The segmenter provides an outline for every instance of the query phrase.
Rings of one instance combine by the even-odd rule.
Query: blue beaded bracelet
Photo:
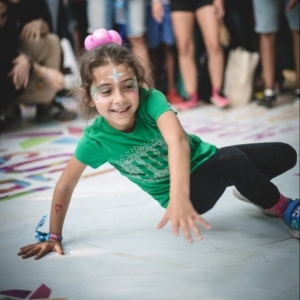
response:
[[[52,233],[47,233],[39,231],[38,232],[38,228],[42,227],[44,224],[47,217],[47,215],[43,215],[36,228],[35,233],[35,239],[38,241],[43,242],[41,241],[46,241],[49,239],[53,239],[61,242],[63,239],[63,237],[61,235]]]

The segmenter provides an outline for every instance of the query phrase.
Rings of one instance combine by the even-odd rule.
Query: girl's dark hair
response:
[[[146,86],[150,89],[152,85],[145,76],[145,70],[140,63],[136,57],[132,54],[131,50],[124,46],[119,45],[114,43],[109,43],[100,46],[88,51],[85,49],[79,61],[79,69],[80,73],[81,87],[84,91],[84,96],[82,100],[82,92],[81,97],[80,105],[82,116],[85,120],[89,120],[98,114],[97,110],[93,106],[92,108],[88,106],[88,103],[93,100],[91,99],[90,94],[91,85],[94,79],[92,73],[95,68],[105,66],[111,63],[117,66],[121,64],[125,64],[128,68],[132,69],[136,77],[138,83],[139,89]]]

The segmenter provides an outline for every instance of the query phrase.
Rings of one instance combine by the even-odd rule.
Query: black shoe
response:
[[[11,107],[10,108],[3,111],[0,111],[0,131],[4,131],[3,130],[8,128],[11,125],[15,125],[21,122],[22,120],[22,115],[20,107],[17,105]]]
[[[43,105],[39,104],[37,105],[36,116],[36,121],[39,122],[54,121],[52,120],[59,121],[69,121],[74,119],[78,116],[75,112],[67,110],[63,105],[57,102],[53,101],[50,105]]]
[[[0,112],[0,118],[2,122],[9,123],[16,123],[20,122],[22,118],[20,106],[16,105],[9,108],[2,112]]]
[[[267,107],[265,108],[270,108],[274,107],[274,106],[276,102],[276,95],[273,91],[265,93],[267,92],[265,90],[264,96],[257,104],[260,106]]]

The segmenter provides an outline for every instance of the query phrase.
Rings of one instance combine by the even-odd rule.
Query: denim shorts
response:
[[[91,35],[96,29],[103,28],[109,30],[113,28],[114,1],[110,0],[87,0],[87,9],[88,27],[88,31]],[[133,38],[136,37],[140,37],[144,35],[146,31],[146,12],[147,0],[125,0],[126,10],[126,35]]]
[[[157,48],[160,44],[161,43],[163,43],[170,46],[175,44],[175,40],[172,25],[170,11],[170,5],[164,5],[164,13],[163,22],[161,23],[156,22],[152,17],[151,6],[148,6],[147,11],[147,26],[146,39],[148,47],[151,49]]]
[[[255,31],[258,33],[274,33],[278,31],[279,21],[279,15],[280,9],[285,9],[286,5],[288,4],[289,0],[253,0],[253,6],[255,22]],[[294,8],[290,12],[285,12],[288,22],[290,29],[298,31],[300,30],[299,17],[299,12],[300,6],[298,1]]]

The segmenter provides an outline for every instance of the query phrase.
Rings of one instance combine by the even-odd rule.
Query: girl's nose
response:
[[[114,101],[116,103],[120,103],[124,101],[124,99],[125,99],[123,94],[122,91],[117,90],[115,94]]]

